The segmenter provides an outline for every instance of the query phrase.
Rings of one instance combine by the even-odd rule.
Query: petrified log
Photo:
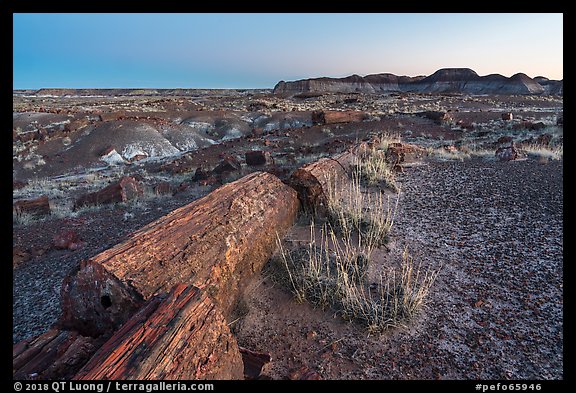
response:
[[[28,260],[32,258],[32,256],[29,252],[25,250],[20,247],[13,247],[13,269],[22,263],[27,262]]]
[[[271,356],[267,353],[253,351],[239,346],[240,354],[242,355],[242,359],[244,368],[244,378],[250,380],[255,380],[261,378],[261,373],[263,366],[271,361]]]
[[[13,210],[17,215],[26,214],[36,215],[37,216],[48,215],[51,213],[48,196],[45,195],[35,199],[23,200],[17,201],[13,206]]]
[[[289,183],[297,192],[301,203],[304,208],[322,214],[327,206],[327,199],[331,188],[348,178],[350,171],[350,167],[356,156],[350,152],[345,152],[332,158],[322,158],[317,161],[308,164],[296,170],[289,179]]]
[[[110,185],[99,191],[83,195],[75,202],[75,208],[77,208],[88,205],[108,204],[110,203],[123,202],[134,199],[143,195],[143,189],[141,184],[131,176],[124,176],[118,181]]]
[[[165,181],[161,181],[156,184],[153,188],[154,193],[157,195],[161,195],[172,194],[172,187],[170,183]]]
[[[223,316],[217,307],[203,291],[196,287],[178,284],[169,293],[152,298],[109,339],[77,374],[74,379],[78,380],[123,379],[137,380],[218,379],[243,379],[243,367],[242,358],[235,338],[230,331]]]
[[[428,155],[428,152],[423,148],[418,146],[405,143],[398,142],[394,142],[389,145],[387,150],[385,154],[386,161],[393,166],[404,163],[414,162],[419,160],[423,157]]]
[[[82,367],[99,346],[95,339],[82,336],[73,331],[62,331],[53,329],[41,335],[31,339],[21,341],[13,346],[13,379],[70,379]]]
[[[432,120],[437,124],[442,124],[443,121],[447,121],[451,120],[451,118],[450,114],[442,111],[423,111],[425,112],[420,112],[416,113],[416,115]]]
[[[240,170],[241,168],[241,163],[233,156],[227,156],[222,159],[222,161],[214,168],[213,172],[216,174],[221,174]]]
[[[515,160],[519,157],[519,153],[515,146],[512,144],[511,146],[505,147],[501,147],[496,150],[495,155],[500,161],[510,161]]]
[[[204,197],[178,209],[138,230],[125,241],[87,260],[82,261],[76,273],[70,275],[64,280],[62,288],[62,325],[89,335],[98,335],[108,330],[116,328],[129,319],[144,302],[155,294],[166,292],[178,283],[192,284],[205,289],[227,317],[235,302],[239,291],[253,272],[259,271],[276,248],[276,232],[282,237],[294,223],[299,206],[296,192],[270,173],[256,172],[220,187]]]
[[[247,151],[245,154],[245,160],[247,165],[252,166],[256,166],[268,164],[273,162],[270,153],[271,152],[259,150],[254,151]]]
[[[313,124],[319,125],[339,123],[356,122],[360,122],[367,119],[368,117],[366,113],[359,111],[324,111],[313,111],[311,115],[311,119]]]

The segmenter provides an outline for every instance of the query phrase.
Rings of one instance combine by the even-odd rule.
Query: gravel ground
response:
[[[325,379],[475,379],[521,380],[563,379],[563,162],[540,163],[535,160],[505,162],[483,159],[472,159],[461,162],[434,161],[406,168],[400,179],[403,189],[393,233],[392,250],[386,260],[398,260],[405,246],[423,268],[441,269],[422,312],[404,328],[393,329],[380,336],[368,336],[360,327],[332,318],[331,314],[291,300],[282,289],[270,285],[265,279],[251,291],[247,299],[250,311],[236,329],[241,345],[272,353],[274,360],[266,372],[273,378],[287,378],[292,370],[302,367],[317,372]]]
[[[174,197],[162,197],[145,201],[139,204],[125,204],[107,205],[95,210],[88,210],[77,217],[48,219],[34,222],[25,226],[14,226],[13,231],[13,246],[30,251],[36,249],[45,250],[42,254],[31,259],[13,269],[13,343],[38,335],[48,330],[57,320],[61,314],[60,295],[62,281],[69,272],[80,264],[82,260],[87,259],[121,242],[134,231],[208,192],[208,187],[192,187]],[[52,248],[54,234],[59,233],[62,229],[73,230],[85,244],[80,249],[73,251]]]
[[[429,319],[426,335],[440,355],[449,363],[452,376],[457,378],[502,379],[562,379],[563,372],[563,162],[538,163],[534,160],[499,162],[478,159],[462,162],[436,162],[407,169],[402,206],[396,228],[410,248],[425,256],[428,261],[441,261],[443,266],[430,298]]]

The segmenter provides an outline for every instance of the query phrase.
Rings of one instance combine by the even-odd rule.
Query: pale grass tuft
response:
[[[368,186],[380,186],[391,189],[396,192],[398,191],[398,187],[395,181],[395,175],[392,168],[385,158],[385,150],[380,150],[372,147],[368,152],[361,156],[355,157],[351,166],[352,168],[352,177],[357,177],[363,183]]]
[[[462,161],[471,157],[471,153],[469,149],[459,149],[450,151],[442,147],[434,148],[430,147],[426,149],[429,155],[430,156],[442,160],[448,161],[453,160]]]
[[[563,160],[563,144],[560,144],[552,146],[548,146],[534,143],[535,144],[523,145],[521,149],[529,155],[550,160]]]
[[[420,310],[438,273],[429,271],[422,272],[421,266],[415,266],[406,249],[403,254],[400,269],[385,275],[380,275],[377,282],[369,283],[367,273],[370,258],[363,252],[363,248],[351,241],[351,238],[338,239],[333,229],[325,223],[321,229],[321,240],[317,242],[315,236],[316,229],[313,222],[310,227],[311,239],[307,245],[287,252],[278,236],[279,257],[271,260],[272,269],[276,270],[275,279],[289,288],[298,302],[306,302],[316,307],[333,310],[346,320],[359,322],[365,326],[370,333],[381,333],[391,327],[402,326]]]
[[[369,253],[375,248],[385,244],[393,226],[400,196],[398,192],[395,203],[391,203],[390,197],[380,191],[368,192],[363,192],[360,182],[360,175],[355,174],[342,185],[329,180],[327,197],[328,217],[333,226],[347,238],[354,234],[358,235],[360,243],[367,246]]]

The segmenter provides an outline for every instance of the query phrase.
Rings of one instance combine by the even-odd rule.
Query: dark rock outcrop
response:
[[[314,78],[289,82],[281,81],[274,88],[274,94],[292,94],[333,92],[348,93],[358,92],[365,93],[405,92],[422,93],[505,94],[523,95],[530,94],[550,94],[563,95],[563,81],[552,81],[540,76],[533,79],[522,73],[518,73],[508,78],[499,74],[480,76],[473,70],[466,68],[443,68],[426,77],[420,76],[415,77],[397,76],[389,73],[369,75],[363,77],[356,75],[343,78]]]

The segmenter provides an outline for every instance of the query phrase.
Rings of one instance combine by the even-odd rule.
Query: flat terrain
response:
[[[266,269],[251,281],[235,319],[228,322],[242,347],[270,353],[273,359],[262,372],[273,379],[298,378],[309,371],[325,379],[563,379],[563,159],[562,97],[545,96],[391,95],[327,94],[307,99],[275,96],[266,91],[199,91],[163,96],[144,91],[136,95],[42,96],[15,94],[13,104],[13,202],[48,195],[52,214],[44,218],[13,214],[13,343],[46,332],[61,314],[60,295],[62,279],[84,260],[124,240],[131,232],[222,185],[254,171],[269,171],[285,181],[301,165],[335,154],[376,135],[390,135],[427,149],[428,156],[404,165],[395,182],[400,186],[398,208],[388,245],[376,251],[371,273],[396,269],[405,248],[422,268],[440,271],[421,311],[404,326],[390,329],[381,334],[370,334],[359,324],[346,322],[329,311],[296,302],[291,293],[273,280]],[[73,209],[77,197],[100,189],[126,175],[135,177],[145,190],[137,200],[88,208]],[[363,120],[321,125],[311,119],[313,111],[345,110],[363,113]],[[72,230],[83,243],[76,250],[54,248],[54,235]],[[294,243],[305,243],[309,234],[304,216],[285,238]],[[520,152],[519,160],[498,161],[494,151],[508,145],[512,139]],[[248,165],[244,153],[254,150],[266,151],[272,158],[263,165]],[[218,174],[217,166],[232,160],[239,164]],[[159,183],[169,184],[170,192],[160,194],[154,191]],[[199,167],[209,175],[202,180],[194,175]],[[512,113],[513,120],[503,120],[503,113]]]

